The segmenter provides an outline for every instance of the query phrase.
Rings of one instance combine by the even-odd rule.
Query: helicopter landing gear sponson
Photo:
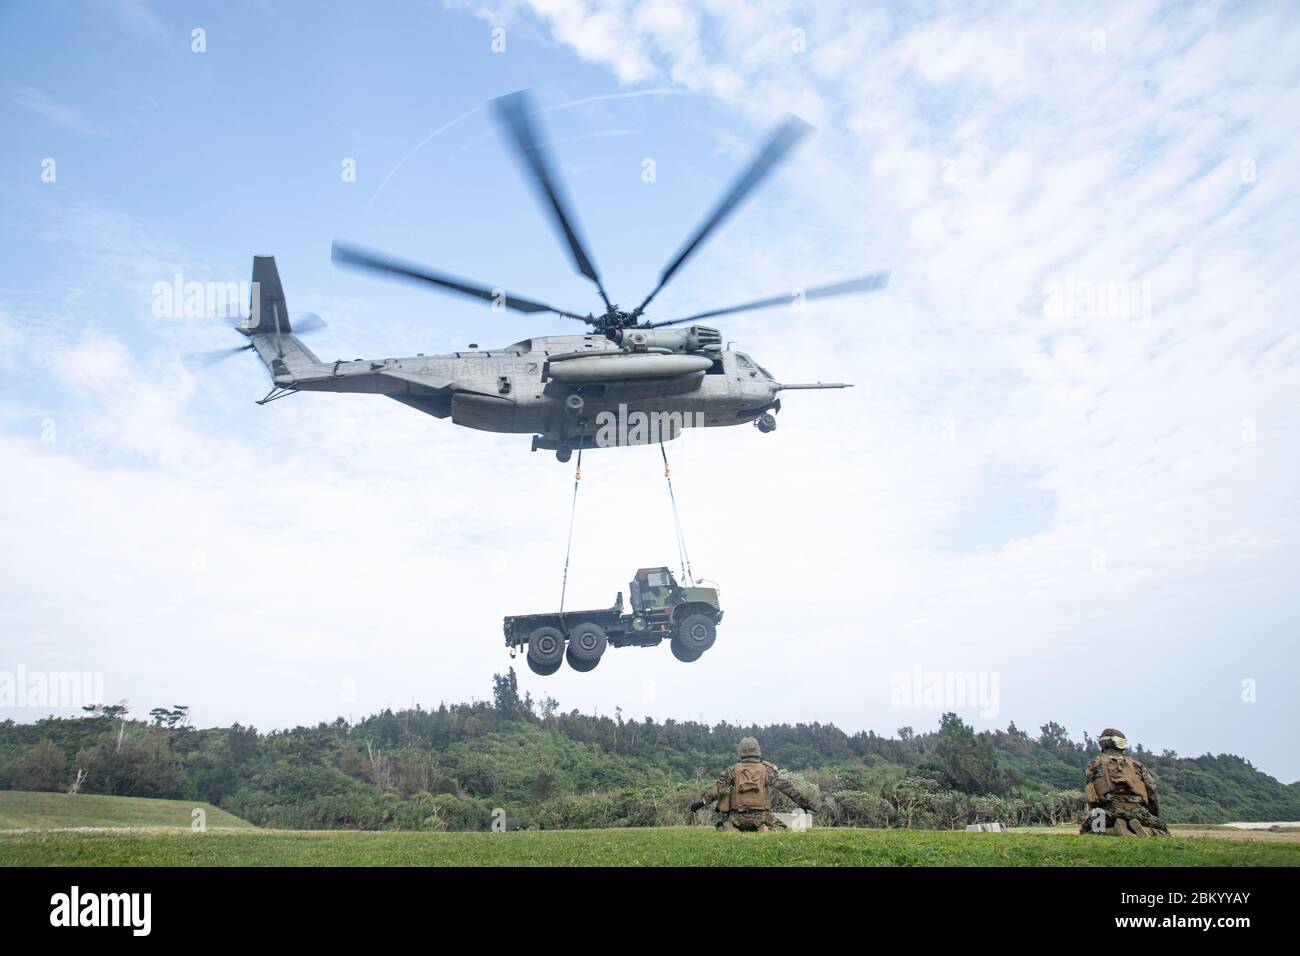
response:
[[[765,413],[755,420],[755,425],[762,434],[770,433],[776,429],[777,423],[774,415],[770,413]]]

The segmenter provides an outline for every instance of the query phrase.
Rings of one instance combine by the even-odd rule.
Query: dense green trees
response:
[[[111,733],[93,747],[78,751],[73,760],[74,767],[85,771],[87,784],[82,788],[87,791],[123,796],[150,797],[168,797],[184,789],[186,781],[180,762],[169,741],[164,735],[133,727],[131,732],[115,738]]]
[[[47,739],[43,739],[24,752],[18,762],[15,778],[16,789],[35,791],[55,791],[64,789],[67,759],[64,752]]]
[[[941,772],[948,787],[969,794],[1004,794],[1017,780],[1017,775],[1003,764],[994,748],[992,736],[986,732],[978,735],[953,712],[942,715],[940,729],[931,754],[931,759]]]
[[[1090,737],[1075,743],[1063,727],[1049,722],[1035,739],[1012,724],[1004,731],[977,733],[954,714],[943,714],[936,732],[918,733],[906,726],[892,739],[818,723],[762,726],[642,720],[561,711],[555,700],[521,697],[514,672],[493,678],[492,701],[382,712],[350,725],[343,720],[263,734],[250,727],[199,729],[189,726],[185,707],[156,708],[149,724],[119,712],[22,724],[0,721],[0,788],[64,790],[80,776],[82,792],[208,800],[261,826],[296,828],[487,829],[499,807],[508,826],[570,827],[667,825],[690,822],[685,806],[732,760],[737,739],[749,733],[761,739],[766,756],[819,795],[819,823],[830,825],[950,828],[995,819],[1014,825],[1067,822],[1079,815],[1082,769],[1098,749]],[[1235,756],[1167,757],[1144,752],[1141,757],[1160,782],[1163,814],[1174,822],[1300,818],[1300,795]]]

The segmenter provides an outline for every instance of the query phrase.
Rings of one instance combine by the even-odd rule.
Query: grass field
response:
[[[65,828],[176,827],[190,828],[194,809],[200,808],[206,813],[206,825],[210,828],[238,827],[252,829],[251,824],[207,803],[83,794],[72,796],[63,793],[0,791],[0,830],[23,829],[53,830]]]
[[[1057,833],[976,833],[933,831],[826,829],[786,834],[719,834],[704,826],[675,828],[494,833],[447,833],[235,830],[217,831],[29,832],[0,834],[0,865],[152,865],[273,866],[296,865],[684,865],[705,866],[760,865],[1157,866],[1300,866],[1300,843],[1193,836],[1148,840],[1099,838]]]
[[[494,833],[449,833],[261,830],[211,805],[172,800],[0,791],[0,865],[183,866],[403,865],[426,866],[467,865],[659,865],[1044,866],[1300,866],[1300,834],[1176,827],[1174,839],[1126,840],[1078,836],[1071,827],[1024,829],[1002,834],[935,831],[827,829],[785,834],[719,834],[706,827]],[[205,809],[207,832],[190,830],[194,807]]]

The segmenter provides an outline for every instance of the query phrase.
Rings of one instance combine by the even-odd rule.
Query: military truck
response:
[[[514,652],[524,651],[529,668],[539,675],[552,675],[566,659],[573,669],[584,673],[596,667],[608,646],[655,646],[668,638],[673,655],[683,662],[694,662],[713,645],[722,616],[716,587],[680,586],[667,567],[640,568],[629,585],[630,613],[625,613],[622,591],[609,609],[558,612],[504,617],[503,627],[506,645]]]

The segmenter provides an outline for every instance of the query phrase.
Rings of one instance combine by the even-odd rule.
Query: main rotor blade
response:
[[[854,293],[877,291],[886,287],[890,277],[890,271],[881,271],[857,278],[802,291],[802,298],[806,301]],[[687,323],[718,316],[794,303],[799,300],[801,294],[796,292],[762,299],[739,305],[702,312],[687,317],[646,324],[641,327],[652,328]]]
[[[589,317],[558,309],[549,305],[519,296],[505,294],[503,290],[491,288],[472,281],[436,271],[424,266],[336,241],[332,244],[331,258],[336,263],[427,283],[493,304],[498,303],[512,310],[529,314],[547,312],[582,321],[588,321]]]
[[[565,200],[556,168],[547,149],[540,140],[529,114],[534,111],[528,91],[520,91],[493,100],[494,111],[504,131],[508,134],[517,158],[530,174],[534,191],[551,217],[553,226],[562,233],[577,271],[594,283],[607,308],[613,307],[576,226],[576,219]]]
[[[774,132],[743,174],[739,176],[661,274],[658,283],[633,314],[640,315],[658,293],[712,232],[724,222],[746,197],[755,189],[811,128],[807,123],[790,115]]]

